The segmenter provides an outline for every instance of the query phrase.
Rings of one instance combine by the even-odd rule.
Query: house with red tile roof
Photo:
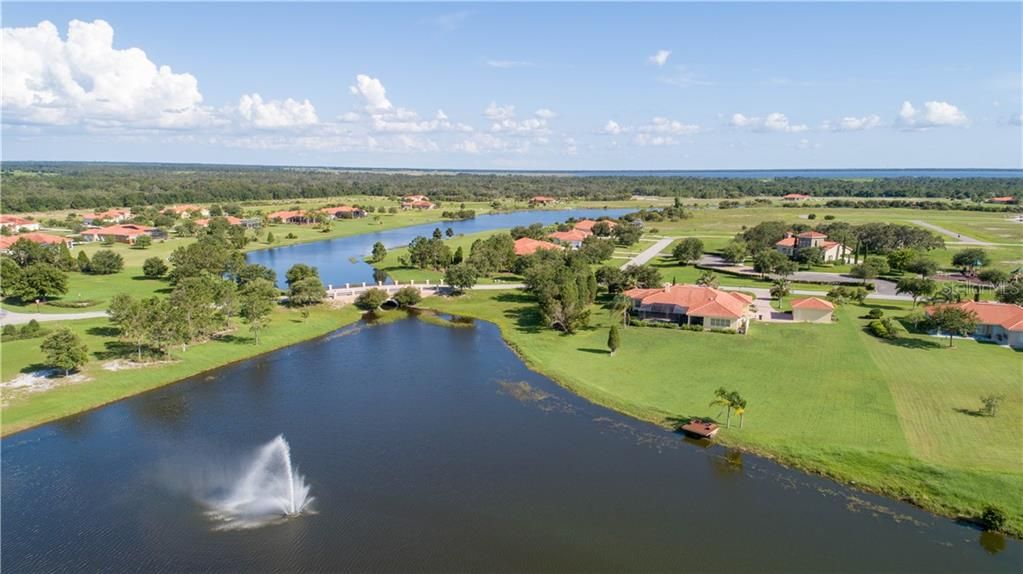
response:
[[[547,196],[538,196],[540,195],[532,197],[529,201],[529,204],[535,206],[545,206],[557,203],[557,199],[555,197]]]
[[[574,224],[574,229],[589,233],[593,233],[593,227],[599,223],[606,223],[612,230],[619,225],[615,222],[610,220],[597,220],[583,219]]]
[[[400,207],[404,210],[416,209],[427,210],[433,209],[437,206],[428,200],[422,199],[414,200],[403,201]],[[424,196],[409,196],[412,197],[426,197]]]
[[[1010,204],[1016,201],[1014,196],[1001,196],[999,197],[993,197],[988,201],[992,203],[1003,204]]]
[[[64,244],[71,248],[74,244],[71,238],[49,234],[36,232],[31,232],[18,235],[0,237],[0,252],[6,252],[15,243],[19,240],[24,239],[42,245],[57,245]]]
[[[270,213],[267,217],[271,222],[277,222],[299,224],[309,223],[312,219],[304,212],[299,210],[285,210]]]
[[[816,297],[808,297],[794,300],[791,304],[793,320],[799,322],[826,323],[831,323],[834,310],[834,305],[829,301]]]
[[[182,204],[169,207],[164,211],[168,211],[178,216],[184,218],[190,218],[193,214],[197,214],[202,217],[209,217],[210,213],[208,209],[199,206],[194,204]]]
[[[89,224],[102,221],[111,221],[117,223],[123,222],[131,218],[132,214],[130,209],[121,209],[111,209],[101,212],[91,214],[83,215],[82,219],[84,223]]]
[[[101,241],[110,240],[122,243],[133,244],[141,235],[148,235],[152,237],[160,237],[165,236],[163,232],[157,228],[135,224],[123,224],[121,225],[115,225],[102,228],[85,230],[81,234],[84,240],[89,241]]]
[[[799,201],[811,199],[812,197],[811,195],[796,193],[791,193],[782,196],[782,201]]]
[[[794,256],[799,250],[814,247],[820,248],[823,252],[825,261],[834,261],[843,259],[848,250],[845,246],[840,243],[828,240],[826,234],[814,231],[807,231],[795,235],[790,232],[786,233],[784,238],[775,243],[775,249],[789,257]]]
[[[977,327],[970,335],[979,340],[988,341],[1018,349],[1023,349],[1023,306],[1002,303],[970,301],[951,305],[976,314],[978,321]],[[929,306],[925,310],[929,316],[937,309],[944,305]]]
[[[38,231],[40,224],[36,221],[31,220],[11,215],[0,215],[0,228],[3,228],[13,232],[24,231]]]
[[[562,231],[550,233],[548,237],[557,241],[568,245],[573,248],[578,249],[586,238],[593,234],[587,231],[583,231],[578,229],[573,229],[568,231]]]
[[[406,196],[403,196],[402,201],[404,203],[408,203],[420,201],[425,202],[429,202],[429,197],[425,195],[410,195]]]
[[[562,246],[550,242],[523,237],[514,241],[514,248],[516,256],[526,256],[531,255],[540,250],[563,250]]]
[[[364,210],[352,206],[342,205],[342,206],[322,208],[320,211],[326,213],[336,219],[345,219],[360,218],[365,216]]]
[[[229,225],[236,226],[244,225],[246,221],[231,215],[220,217],[226,220]],[[207,227],[210,223],[211,219],[195,219],[195,224],[201,227]]]
[[[638,288],[626,291],[624,295],[632,299],[633,305],[630,314],[644,320],[666,321],[683,325],[701,325],[706,329],[731,329],[745,333],[753,313],[751,309],[754,300],[743,293],[724,291],[707,286],[693,285],[666,285],[662,288],[642,289]]]

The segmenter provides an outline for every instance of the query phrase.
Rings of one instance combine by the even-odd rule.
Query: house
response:
[[[190,218],[194,212],[202,217],[209,217],[210,213],[208,209],[192,204],[181,204],[172,206],[165,210],[171,212],[175,215],[182,218]]]
[[[792,312],[793,320],[798,322],[829,323],[832,321],[832,317],[834,310],[834,305],[827,300],[816,297],[808,297],[794,300],[792,303]]]
[[[978,340],[989,341],[1008,346],[1014,349],[1023,349],[1023,307],[1018,305],[990,302],[977,302],[972,301],[951,305],[977,314],[978,322],[977,327],[971,335]],[[938,305],[925,308],[928,315],[942,306]]]
[[[1005,204],[1010,204],[1015,202],[1015,196],[1002,196],[1000,197],[994,197],[989,200],[990,203]]]
[[[567,231],[550,233],[547,237],[568,245],[577,250],[582,244],[586,237],[589,237],[592,233],[575,229]]]
[[[109,210],[92,214],[84,215],[82,218],[83,222],[90,225],[101,221],[111,221],[117,223],[121,223],[131,218],[132,214],[130,209],[109,209]]]
[[[359,208],[343,205],[344,206],[322,208],[320,211],[326,213],[336,219],[345,219],[360,218],[365,216],[365,211]]]
[[[599,223],[607,223],[610,228],[613,229],[619,225],[615,222],[610,220],[600,220],[598,221],[587,219],[576,222],[573,229],[589,233],[593,233],[593,227]]]
[[[662,288],[644,289],[636,288],[627,291],[623,294],[633,300],[631,313],[638,318],[644,320],[666,321],[683,325],[701,325],[706,329],[730,329],[744,333],[753,314],[751,310],[752,298],[741,293],[724,291],[711,287],[695,285],[666,285]]]
[[[429,202],[429,197],[425,195],[410,195],[402,197],[402,203],[423,202]]]
[[[33,232],[23,234],[3,237],[0,237],[0,252],[7,252],[11,246],[19,240],[24,239],[38,244],[47,245],[57,245],[64,244],[71,248],[74,244],[71,238],[43,233]]]
[[[39,231],[40,225],[38,222],[23,218],[11,215],[0,215],[0,227],[16,233],[20,231]]]
[[[311,220],[305,212],[297,210],[284,210],[270,213],[267,217],[271,222],[277,222],[299,224],[309,223]]]
[[[534,254],[539,250],[563,250],[562,246],[550,242],[523,237],[514,241],[514,251],[517,256],[526,256]]]
[[[220,218],[227,220],[229,225],[236,226],[245,226],[246,220],[241,219],[233,216],[224,216]],[[195,224],[201,227],[207,227],[212,219],[195,219]]]
[[[812,197],[811,195],[796,193],[791,193],[782,196],[782,201],[801,201],[811,199]]]
[[[411,201],[403,201],[400,207],[404,210],[416,209],[427,210],[436,208],[435,204],[427,200],[413,200]],[[413,197],[426,197],[424,196],[410,196]]]
[[[547,196],[533,196],[529,201],[530,206],[546,206],[551,205],[557,203],[557,199],[553,197]]]
[[[89,241],[103,241],[110,240],[121,243],[134,244],[138,237],[144,235],[148,235],[155,238],[165,237],[165,233],[157,228],[134,224],[124,224],[122,225],[115,225],[102,228],[86,230],[81,234],[84,240]]]
[[[815,231],[807,231],[794,235],[790,232],[786,233],[784,238],[775,243],[776,250],[791,258],[801,249],[817,247],[823,251],[824,261],[834,261],[843,259],[848,249],[840,243],[827,240],[828,235]]]

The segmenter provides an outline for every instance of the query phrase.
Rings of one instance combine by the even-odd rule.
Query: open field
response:
[[[663,424],[685,417],[725,418],[718,408],[708,406],[718,386],[739,390],[750,403],[743,429],[724,429],[719,440],[780,458],[784,461],[919,504],[948,515],[976,515],[985,504],[996,503],[1011,513],[1013,531],[1023,533],[1023,506],[1017,496],[1023,485],[1023,355],[1004,348],[964,339],[948,350],[941,339],[915,334],[893,343],[876,339],[863,332],[865,307],[848,306],[837,311],[839,322],[828,325],[792,324],[755,324],[747,336],[632,327],[622,332],[622,347],[613,359],[606,351],[607,328],[612,320],[601,308],[593,312],[593,327],[570,337],[542,327],[534,303],[522,292],[474,292],[462,297],[430,299],[430,305],[442,311],[481,318],[498,324],[505,338],[531,366],[590,399],[638,417]],[[1006,395],[997,417],[978,417],[970,412],[980,407],[980,395],[992,393]],[[880,307],[888,314],[902,315],[909,306],[885,304]]]
[[[4,388],[0,435],[5,435],[174,382],[229,363],[251,357],[321,335],[358,320],[360,314],[352,306],[338,310],[323,305],[312,309],[308,319],[303,321],[298,311],[282,308],[276,310],[269,325],[260,335],[260,343],[255,345],[246,327],[240,325],[236,334],[210,342],[172,351],[172,361],[143,367],[112,370],[118,359],[131,356],[135,347],[117,341],[117,330],[106,318],[66,322],[89,347],[91,361],[81,371],[81,381],[67,384],[60,379],[49,379],[56,387],[44,391],[32,393],[8,387]],[[40,348],[41,338],[3,342],[3,360],[0,366],[0,376],[6,384],[16,377],[45,369]]]

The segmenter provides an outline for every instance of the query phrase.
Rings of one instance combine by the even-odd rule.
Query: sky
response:
[[[185,162],[397,168],[579,170],[890,168],[1023,168],[1021,97],[1023,4],[873,3],[482,4],[176,3],[2,3],[2,160],[39,160]]]

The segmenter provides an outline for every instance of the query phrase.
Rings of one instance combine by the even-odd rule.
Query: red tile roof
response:
[[[792,302],[792,309],[808,309],[834,311],[834,305],[829,301],[815,297],[800,298]]]
[[[533,238],[523,237],[514,242],[515,255],[530,255],[539,250],[558,250],[563,249],[561,246],[550,242],[532,239]]]
[[[409,195],[403,197],[402,200],[405,203],[415,202],[420,201],[425,202],[429,201],[429,197],[425,195]]]
[[[576,229],[573,230],[561,232],[554,232],[549,234],[548,237],[557,240],[565,242],[580,242],[593,233]]]
[[[142,225],[130,224],[124,225],[115,225],[102,228],[83,231],[81,235],[88,235],[107,236],[105,235],[131,237],[141,235],[153,230],[154,228]]]
[[[783,196],[782,195],[782,199],[808,199],[812,197],[810,195],[795,193],[791,193]]]
[[[34,224],[38,222],[11,215],[0,215],[0,224],[27,225]]]
[[[172,205],[169,209],[175,213],[179,214],[187,212],[201,212],[202,208],[197,205],[191,204]]]
[[[0,249],[7,249],[16,242],[21,239],[26,239],[35,243],[42,244],[50,244],[55,245],[63,243],[71,243],[71,239],[66,237],[59,236],[43,233],[34,232],[4,237],[0,238]]]
[[[413,201],[406,201],[402,203],[402,207],[427,208],[432,208],[435,204],[429,201],[425,200],[415,200]]]
[[[796,245],[797,241],[795,237],[786,237],[779,241],[774,245],[778,246],[793,247]]]
[[[301,211],[297,210],[287,210],[283,211],[279,211],[270,213],[267,217],[271,220],[279,219],[283,221],[298,217],[305,217],[305,213]]]
[[[86,218],[91,217],[95,219],[114,219],[122,217],[127,217],[131,215],[131,209],[111,209],[106,211],[94,213],[90,215],[85,216]]]
[[[687,315],[699,317],[724,317],[732,319],[737,319],[746,315],[749,305],[753,303],[751,298],[741,293],[724,291],[710,287],[694,285],[676,285],[653,289],[634,289],[626,291],[625,295],[644,305],[658,304],[665,305],[675,305],[684,309]]]
[[[1000,197],[994,197],[989,201],[996,203],[1010,203],[1015,200],[1015,196],[1002,196]]]
[[[244,222],[242,219],[232,216],[224,216],[223,219],[226,219],[230,225],[240,225]],[[209,218],[205,219],[199,219],[195,221],[196,225],[204,227],[208,226],[210,222],[213,218]]]
[[[556,201],[556,198],[548,196],[533,196],[530,201],[535,202],[551,202]]]
[[[1009,331],[1023,331],[1023,306],[991,302],[977,302],[972,301],[949,305],[973,312],[977,315],[979,324],[998,325]],[[927,307],[928,314],[943,306],[941,305]]]
[[[574,225],[574,229],[588,232],[592,232],[592,228],[598,223],[604,222],[608,224],[612,228],[616,227],[617,223],[613,221],[607,220],[596,221],[594,220],[585,219],[578,222]]]
[[[331,207],[327,207],[320,209],[320,211],[326,213],[330,214],[335,217],[336,217],[338,213],[353,213],[360,210],[351,206],[343,205],[344,206]]]

